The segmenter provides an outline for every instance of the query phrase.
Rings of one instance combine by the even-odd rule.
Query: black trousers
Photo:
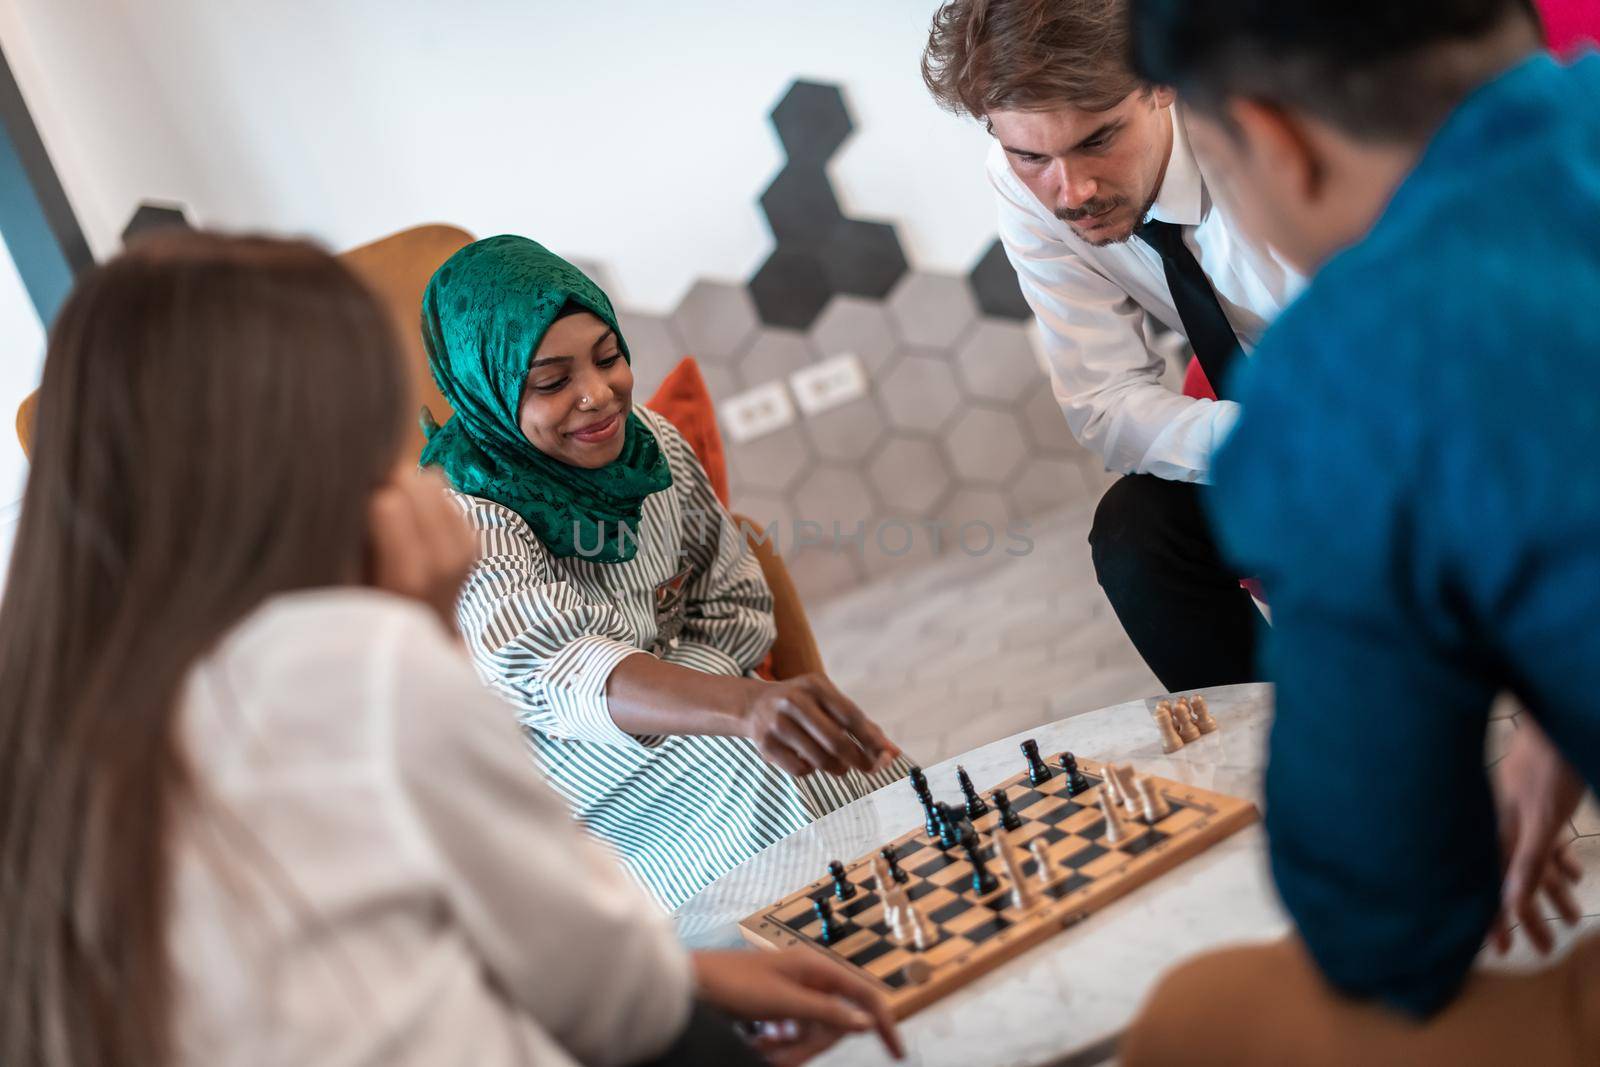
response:
[[[680,1038],[662,1056],[639,1067],[760,1067],[768,1062],[740,1036],[734,1023],[714,1009],[696,1000],[689,1022]]]
[[[1169,692],[1259,680],[1255,663],[1260,614],[1248,593],[1239,586],[1239,576],[1223,562],[1201,508],[1205,486],[1169,481],[1144,474],[1122,477],[1099,502],[1089,539],[1097,577],[1123,628],[1147,664]]]

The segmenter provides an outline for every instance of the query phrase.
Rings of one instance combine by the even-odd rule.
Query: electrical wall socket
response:
[[[806,416],[813,416],[865,395],[867,388],[867,380],[859,359],[854,353],[846,352],[834,356],[792,374],[789,381],[800,409]]]
[[[724,427],[732,443],[742,443],[771,433],[794,421],[796,412],[782,381],[772,381],[745,391],[723,402],[720,407]]]

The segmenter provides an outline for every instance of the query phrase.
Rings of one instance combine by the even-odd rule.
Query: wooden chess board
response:
[[[1021,873],[1033,882],[1039,899],[1033,908],[1018,912],[998,862],[989,865],[999,878],[1000,889],[980,897],[972,888],[972,867],[959,847],[945,851],[920,828],[891,842],[909,879],[902,887],[926,916],[932,937],[923,952],[892,941],[874,885],[871,862],[876,851],[845,865],[847,879],[858,888],[849,900],[831,899],[842,929],[832,945],[822,945],[812,903],[817,896],[834,894],[833,880],[827,876],[744,919],[739,925],[746,939],[765,947],[804,945],[830,954],[869,979],[882,991],[897,1019],[907,1017],[1255,821],[1258,813],[1251,802],[1155,777],[1148,780],[1169,802],[1172,812],[1152,827],[1140,820],[1124,821],[1125,837],[1116,845],[1106,844],[1099,800],[1104,764],[1085,759],[1078,762],[1091,787],[1071,798],[1065,796],[1065,774],[1054,765],[1050,780],[1032,787],[1025,772],[1002,783],[1023,826],[1008,835],[1023,849],[1037,836],[1044,839],[1053,873],[1048,884],[1037,880],[1034,860],[1025,859]],[[1001,818],[993,809],[973,823],[986,836]]]

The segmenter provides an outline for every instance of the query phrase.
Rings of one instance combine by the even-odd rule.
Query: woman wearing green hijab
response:
[[[516,706],[551,779],[590,830],[613,846],[640,880],[669,908],[776,840],[904,773],[899,751],[851,701],[820,674],[771,684],[752,676],[775,637],[771,596],[757,564],[686,441],[663,417],[633,403],[628,350],[609,300],[582,272],[525,237],[499,236],[468,245],[437,270],[424,295],[423,330],[434,377],[456,415],[431,433],[421,461],[443,468],[478,533],[481,555],[458,604],[458,622],[482,676]]]

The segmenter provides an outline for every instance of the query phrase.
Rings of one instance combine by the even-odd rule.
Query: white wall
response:
[[[914,267],[965,272],[994,236],[993,210],[980,166],[988,137],[977,127],[937,111],[921,85],[917,63],[935,0],[679,0],[592,0],[583,4],[522,0],[14,0],[0,6],[0,37],[96,252],[107,254],[138,199],[184,200],[206,225],[304,232],[343,248],[421,221],[453,221],[481,234],[521,231],[565,253],[604,263],[621,302],[645,310],[666,310],[697,276],[742,280],[762,261],[771,243],[755,201],[783,158],[765,116],[792,77],[840,82],[857,119],[857,133],[833,166],[847,213],[897,222]]]

